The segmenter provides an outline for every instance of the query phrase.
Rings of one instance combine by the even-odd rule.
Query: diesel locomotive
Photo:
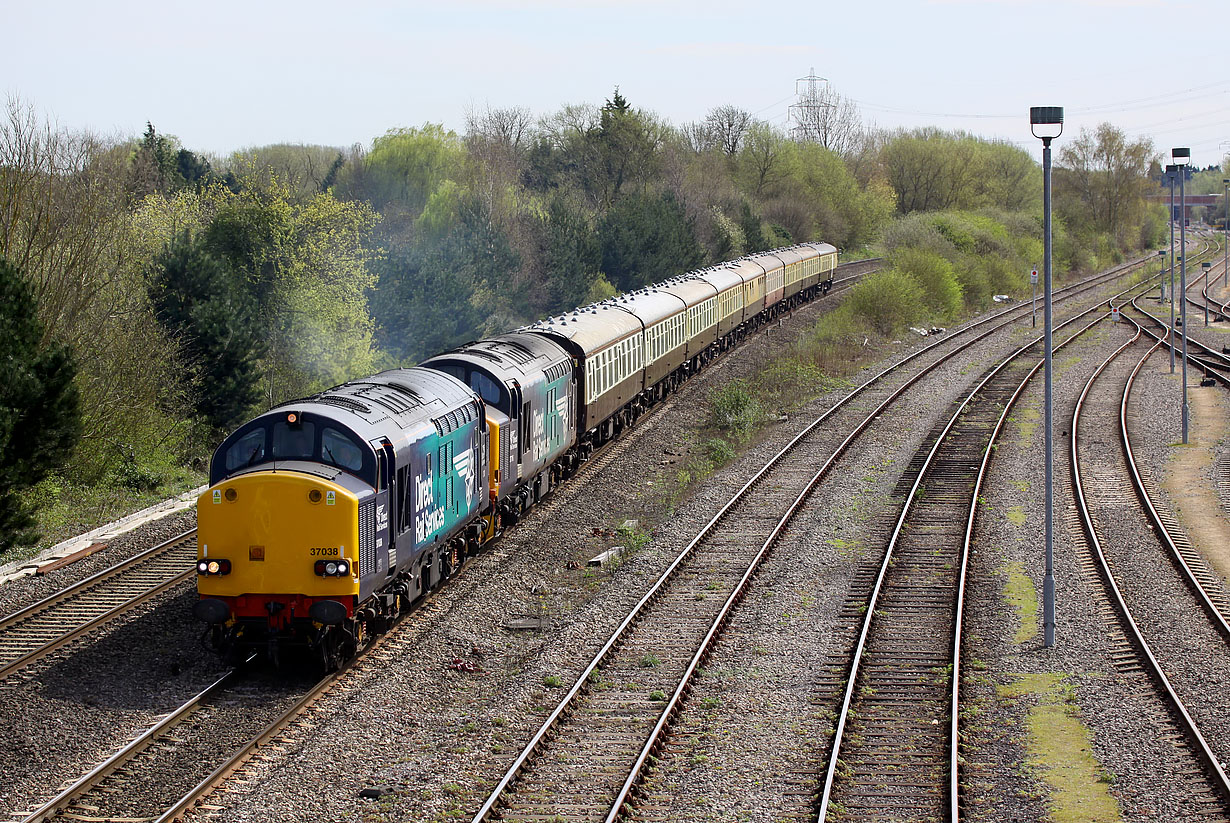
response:
[[[416,600],[454,573],[464,561],[576,470],[594,450],[636,422],[647,409],[747,333],[782,312],[831,288],[837,249],[814,242],[750,256],[676,278],[433,357],[416,367],[395,369],[278,406],[243,425],[225,439],[212,457],[209,488],[198,498],[198,593],[193,613],[206,623],[214,646],[226,654],[264,648],[275,662],[286,645],[307,645],[327,668],[336,667]]]

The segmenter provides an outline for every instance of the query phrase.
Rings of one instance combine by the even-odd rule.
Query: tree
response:
[[[264,146],[247,148],[233,153],[229,159],[229,166],[233,171],[250,178],[256,177],[266,186],[270,177],[275,178],[288,188],[297,202],[304,202],[319,193],[326,192],[335,181],[345,161],[345,156],[336,147],[306,144],[272,144]]]
[[[0,255],[22,271],[34,294],[45,345],[55,341],[74,350],[83,434],[73,459],[75,477],[88,481],[99,479],[124,448],[143,456],[166,451],[167,438],[179,422],[178,415],[168,415],[178,381],[172,354],[148,304],[144,280],[148,258],[139,248],[160,249],[164,240],[146,246],[134,245],[129,192],[132,150],[130,143],[107,143],[87,133],[73,133],[55,128],[18,100],[9,99],[7,118],[0,119]]]
[[[843,156],[854,150],[860,142],[863,128],[858,107],[853,101],[836,92],[828,82],[816,83],[813,76],[800,96],[800,103],[790,108],[796,123],[795,138],[802,142],[814,142],[831,151]]]
[[[368,312],[367,293],[376,280],[368,267],[375,253],[365,243],[379,219],[365,203],[341,202],[328,193],[317,194],[305,203],[292,202],[292,192],[274,177],[267,185],[248,178],[240,194],[222,193],[215,217],[200,239],[204,249],[228,265],[256,306],[258,323],[264,334],[266,355],[263,367],[269,404],[358,377],[373,368],[372,321]]]
[[[628,195],[613,206],[602,219],[598,232],[601,244],[603,271],[614,286],[622,291],[629,291],[691,270],[703,262],[704,255],[683,209],[672,194],[659,195],[647,193]]]
[[[255,325],[255,304],[223,262],[207,252],[185,232],[153,261],[149,288],[151,300],[160,323],[179,345],[181,354],[195,379],[195,410],[213,429],[227,431],[242,421],[260,398],[260,378],[259,361],[263,353],[263,340]]]
[[[37,539],[32,512],[18,495],[65,461],[81,435],[80,410],[74,380],[76,369],[71,349],[55,342],[46,342],[32,291],[19,270],[0,257],[0,555],[17,546],[31,545]]]
[[[663,138],[663,128],[645,113],[632,109],[617,87],[611,99],[601,108],[598,128],[590,134],[590,149],[586,171],[583,181],[587,189],[596,196],[599,203],[607,207],[625,193],[625,187],[645,182],[653,174],[656,152]]]
[[[542,228],[540,257],[543,265],[549,301],[543,308],[550,314],[568,311],[586,302],[600,273],[602,259],[600,242],[585,217],[571,209],[562,197],[556,196],[550,202]]]
[[[445,236],[425,246],[396,243],[378,265],[379,276],[373,307],[379,345],[399,363],[412,364],[423,358],[494,331],[502,331],[517,323],[511,320],[510,296],[518,291],[512,281],[520,261],[486,211],[482,200],[470,195],[459,204],[458,219]]]
[[[388,213],[390,209],[404,212],[413,217],[420,212],[433,192],[447,179],[459,180],[465,156],[465,148],[460,136],[438,124],[427,123],[420,128],[394,128],[374,141],[371,151],[365,156],[363,174],[350,180],[351,184],[362,182],[362,186],[341,186],[343,196],[368,200],[376,208]]]
[[[739,157],[739,164],[744,185],[750,188],[755,195],[760,196],[780,180],[782,176],[781,157],[786,138],[770,124],[759,122],[749,126]]]
[[[770,245],[764,235],[761,217],[753,212],[751,205],[746,200],[741,203],[739,223],[746,240],[746,251],[751,254],[770,250]]]
[[[744,139],[753,121],[749,113],[732,105],[722,105],[711,110],[704,121],[705,132],[710,138],[715,146],[730,157],[736,156],[743,145]]]
[[[975,142],[959,134],[946,133],[936,129],[919,129],[909,132],[899,132],[886,142],[881,151],[881,165],[895,193],[898,211],[905,214],[915,211],[941,210],[960,206],[975,176],[973,164]]]
[[[1056,209],[1072,227],[1086,226],[1111,235],[1120,243],[1137,244],[1145,212],[1144,192],[1150,187],[1147,174],[1155,155],[1152,141],[1144,138],[1131,142],[1121,130],[1104,122],[1091,132],[1083,128],[1075,140],[1065,144],[1059,155],[1055,175]]]

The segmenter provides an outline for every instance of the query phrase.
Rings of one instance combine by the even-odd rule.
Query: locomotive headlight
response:
[[[221,565],[216,561],[209,561],[206,565],[206,569],[207,573],[212,574],[218,574],[221,569]]]
[[[349,574],[349,564],[345,561],[341,561],[337,563],[337,574],[340,576],[344,576]]]
[[[237,497],[237,491],[233,488],[227,488],[224,493],[224,496],[228,502],[234,502]]]
[[[209,574],[209,561],[202,560],[197,563],[197,569],[198,573],[203,574]]]
[[[308,495],[309,501],[313,503],[318,503],[321,501],[322,497],[320,490],[316,489],[312,489]]]
[[[325,568],[326,574],[330,576],[334,576],[338,574],[338,564],[334,562],[327,562]]]

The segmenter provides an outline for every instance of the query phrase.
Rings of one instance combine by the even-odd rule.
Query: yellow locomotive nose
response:
[[[254,602],[236,602],[234,616],[245,616],[249,612],[263,612],[263,604],[248,597],[253,594],[343,598],[358,594],[358,499],[353,492],[320,477],[293,471],[248,473],[226,480],[206,490],[198,499],[198,591],[202,597],[250,599]]]

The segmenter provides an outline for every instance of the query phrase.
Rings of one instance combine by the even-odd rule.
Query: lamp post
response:
[[[1182,434],[1182,444],[1188,444],[1189,413],[1187,383],[1187,337],[1186,310],[1186,245],[1185,168],[1190,161],[1190,148],[1172,148],[1172,160],[1178,168],[1180,188],[1180,289],[1183,298],[1180,302],[1180,322],[1183,328],[1182,337],[1182,408],[1181,412]]]
[[[1043,142],[1044,202],[1044,306],[1045,390],[1044,395],[1045,463],[1045,561],[1044,596],[1044,647],[1054,647],[1056,622],[1055,601],[1055,582],[1053,564],[1053,381],[1052,354],[1052,228],[1051,205],[1051,141],[1063,134],[1063,107],[1030,107],[1031,134]]]
[[[1174,338],[1175,334],[1174,287],[1174,256],[1175,240],[1174,236],[1175,214],[1174,185],[1178,170],[1178,165],[1166,165],[1165,175],[1169,185],[1170,193],[1169,219],[1170,227],[1170,313],[1171,313],[1169,330],[1170,352],[1170,368],[1171,374],[1175,373],[1175,351]]]

